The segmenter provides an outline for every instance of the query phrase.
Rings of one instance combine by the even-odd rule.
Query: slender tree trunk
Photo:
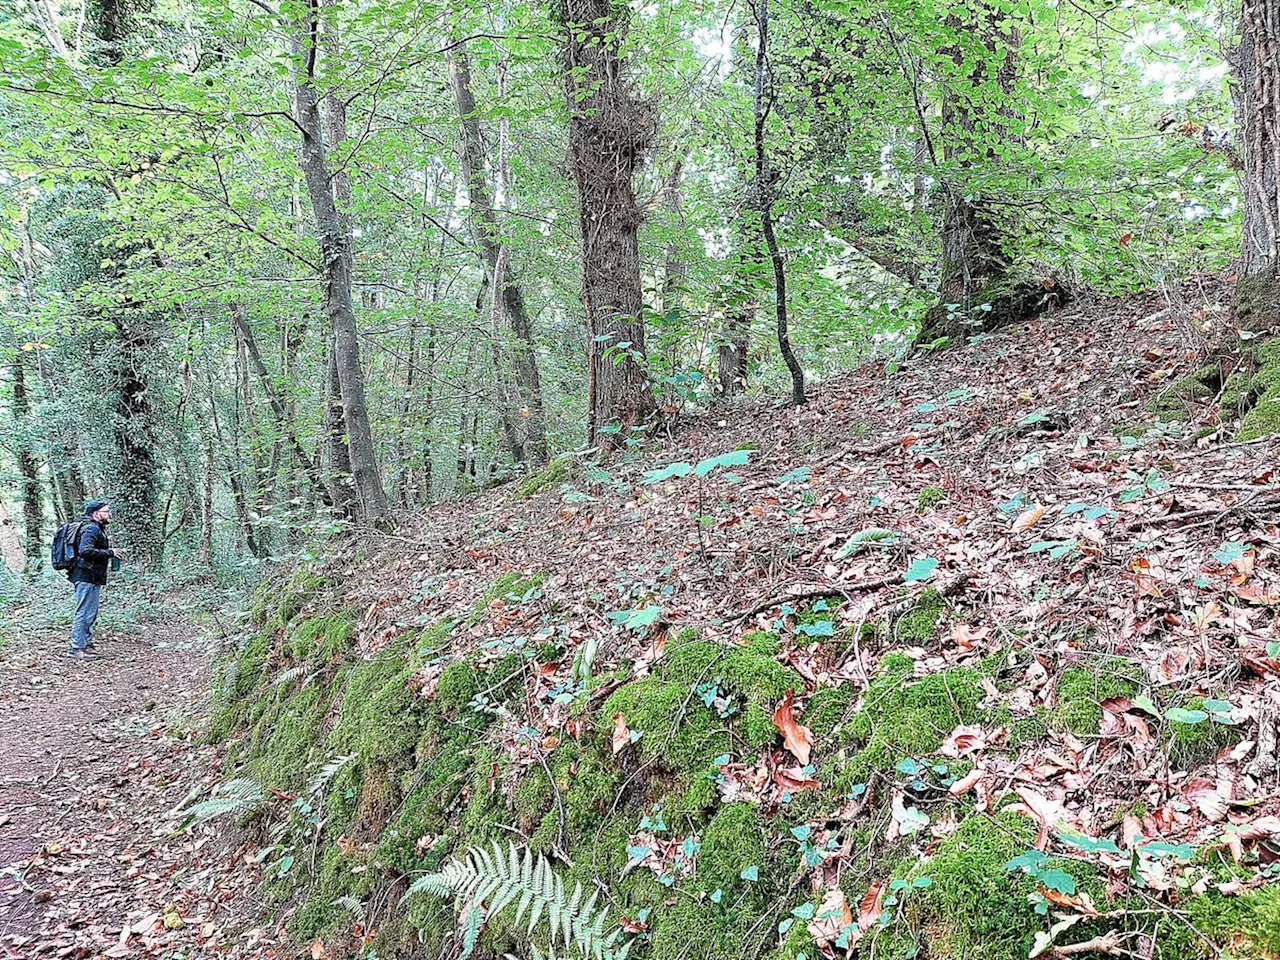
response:
[[[325,420],[325,445],[328,456],[328,471],[325,478],[330,497],[339,515],[348,519],[356,518],[358,503],[352,473],[335,347],[331,336],[328,341],[326,365]]]
[[[13,358],[10,365],[12,382],[11,407],[15,432],[14,451],[18,466],[22,495],[24,530],[24,549],[29,560],[36,560],[44,554],[43,519],[43,507],[38,463],[32,449],[30,401],[26,373],[25,352],[20,348],[13,350]]]
[[[309,0],[295,39],[295,118],[302,133],[301,164],[320,241],[325,308],[334,339],[334,354],[350,453],[352,472],[363,521],[375,524],[385,523],[389,516],[389,506],[379,473],[360,359],[359,342],[352,300],[352,239],[349,224],[344,223],[334,199],[315,80],[317,48],[318,12],[315,0]]]
[[[769,24],[768,0],[758,0],[755,11],[758,35],[753,96],[754,112],[755,193],[761,220],[761,228],[774,274],[776,329],[780,353],[791,377],[793,405],[801,405],[806,402],[804,374],[790,343],[785,270],[785,262],[776,238],[773,213],[776,173],[769,164],[766,152],[765,129],[772,98],[768,64]]]
[[[203,470],[201,493],[200,529],[198,555],[201,566],[207,570],[213,565],[213,544],[214,510],[213,487],[214,467],[212,445],[206,432],[202,442]]]
[[[493,287],[495,336],[504,328],[503,320],[510,324],[515,339],[510,345],[516,379],[526,414],[524,418],[530,456],[536,466],[548,461],[542,392],[531,322],[521,287],[510,266],[509,252],[502,243],[485,171],[486,152],[472,87],[469,65],[464,48],[459,47],[449,53],[448,65],[455,106],[460,119],[459,153],[470,202],[468,212],[471,232],[480,249],[480,255]],[[513,437],[512,448],[524,450],[524,443]],[[500,377],[505,367],[503,363],[498,370]]]
[[[636,98],[622,55],[628,8],[608,0],[564,0],[560,25],[563,74],[570,117],[570,156],[577,190],[582,251],[582,289],[590,346],[588,417],[589,443],[613,447],[646,425],[656,410],[645,367],[645,339],[638,239],[641,212],[634,195],[632,176],[653,136],[657,121],[652,105]]]
[[[1236,110],[1240,154],[1243,162],[1242,181],[1244,204],[1242,268],[1236,287],[1236,306],[1238,322],[1252,329],[1280,332],[1280,0],[1242,0],[1240,29],[1241,41],[1232,62],[1237,82],[1231,86]]]

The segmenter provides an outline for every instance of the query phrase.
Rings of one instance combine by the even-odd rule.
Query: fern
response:
[[[349,754],[335,757],[328,761],[312,778],[308,786],[308,793],[314,796],[323,793],[333,779],[349,762],[355,758],[356,754]]]
[[[239,816],[256,811],[265,799],[261,786],[253,779],[242,778],[231,780],[215,786],[206,800],[190,803],[193,798],[190,794],[171,814],[183,818],[174,830],[181,830],[191,826],[199,826],[216,819],[227,816]]]
[[[585,899],[582,885],[576,882],[571,894],[546,857],[510,843],[505,851],[496,841],[491,848],[476,847],[448,862],[439,872],[420,876],[413,882],[405,896],[422,893],[437,897],[454,896],[463,929],[463,957],[470,956],[484,916],[494,917],[510,905],[515,905],[514,923],[518,928],[527,915],[526,931],[531,937],[540,920],[546,919],[548,953],[544,953],[534,946],[534,954],[554,959],[557,944],[575,950],[580,956],[592,960],[625,960],[631,943],[618,943],[622,933],[620,926],[606,936],[607,908],[597,907],[598,891]]]

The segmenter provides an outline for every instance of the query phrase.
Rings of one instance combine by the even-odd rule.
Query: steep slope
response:
[[[317,955],[430,956],[530,954],[550,941],[544,924],[527,933],[528,879],[502,861],[473,861],[481,896],[440,897],[465,869],[408,886],[474,845],[514,843],[548,857],[557,876],[595,892],[632,956],[668,960],[751,956],[1026,957],[1034,948],[1156,957],[1267,956],[1280,948],[1280,897],[1265,883],[1280,835],[1275,747],[1280,694],[1280,490],[1274,434],[1233,442],[1239,408],[1222,406],[1230,369],[1211,377],[1195,344],[1223,322],[1211,303],[1176,308],[1153,296],[1090,303],[890,371],[877,362],[826,385],[800,410],[755,407],[692,418],[607,465],[564,459],[522,483],[434,509],[390,537],[346,547],[258,597],[254,629],[225,668],[213,738],[231,740],[231,763],[273,791],[267,893],[295,942]]]

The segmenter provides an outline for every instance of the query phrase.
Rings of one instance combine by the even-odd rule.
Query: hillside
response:
[[[1173,304],[1153,295],[1095,301],[889,369],[878,361],[823,385],[802,409],[745,406],[688,418],[619,459],[595,465],[562,458],[542,473],[408,520],[394,534],[348,543],[256,597],[253,628],[224,667],[210,737],[228,743],[227,774],[258,783],[266,904],[293,944],[313,956],[454,957],[473,944],[478,957],[548,948],[547,926],[515,923],[520,872],[457,909],[439,877],[402,901],[409,884],[471,846],[516,843],[545,856],[565,882],[581,881],[633,957],[661,959],[832,956],[1020,959],[1029,955],[1270,956],[1280,950],[1280,895],[1267,881],[1280,844],[1280,777],[1275,752],[1280,693],[1280,500],[1274,351],[1226,359],[1206,353],[1225,331],[1218,284],[1205,280]],[[478,867],[501,878],[503,861]]]

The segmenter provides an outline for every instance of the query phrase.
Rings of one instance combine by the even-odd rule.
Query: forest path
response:
[[[66,655],[66,634],[34,631],[10,637],[0,651],[0,959],[184,956],[180,949],[222,943],[235,927],[226,912],[237,876],[223,843],[168,836],[169,811],[193,789],[211,782],[219,762],[217,750],[199,744],[196,731],[211,676],[212,640],[198,625],[174,613],[148,623],[134,636],[99,631],[100,660],[72,661]]]

